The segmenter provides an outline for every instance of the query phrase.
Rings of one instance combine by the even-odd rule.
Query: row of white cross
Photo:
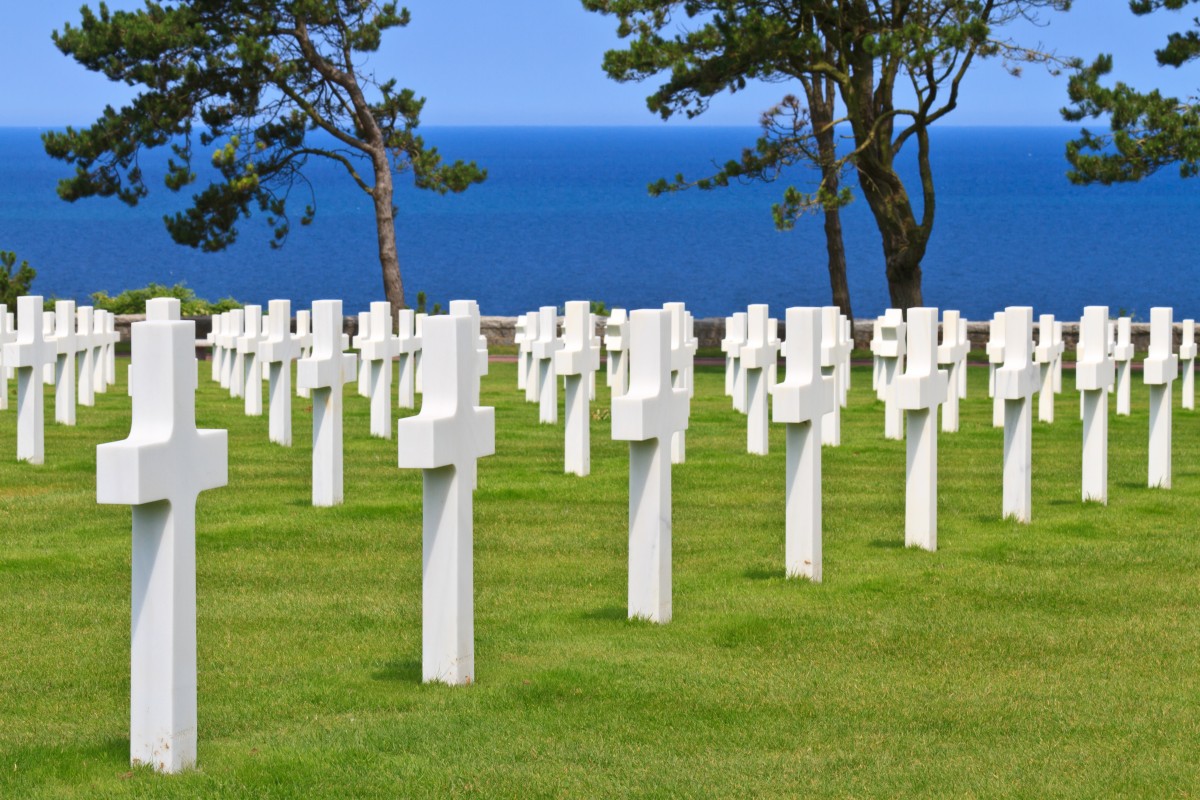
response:
[[[98,501],[134,505],[131,758],[164,771],[180,770],[196,760],[195,507],[198,492],[227,483],[228,444],[225,431],[196,431],[194,323],[179,321],[179,301],[163,299],[148,304],[147,321],[133,326],[130,380],[133,414],[130,436],[97,450]],[[421,412],[398,422],[398,466],[424,470],[422,674],[426,680],[465,684],[474,681],[472,538],[476,460],[495,451],[495,411],[478,405],[488,357],[474,301],[455,301],[449,315],[425,319],[420,346],[427,362]],[[629,382],[612,399],[612,437],[630,442],[628,614],[665,623],[671,619],[671,458],[688,425],[695,340],[683,305],[669,307],[615,314],[605,329],[617,383]],[[747,445],[766,442],[758,433],[768,394],[774,398],[774,421],[787,426],[786,553],[788,574],[821,580],[821,443],[837,444],[816,431],[841,404],[850,347],[847,323],[832,309],[788,308],[784,342],[764,305],[747,309],[744,342],[725,351],[737,360],[729,386],[736,396],[739,371],[752,424]],[[949,338],[939,347],[937,309],[914,308],[903,323],[904,369],[891,380],[889,393],[908,421],[906,544],[936,550],[937,446],[936,417],[953,381],[938,363],[965,364],[960,321],[948,313],[941,326]],[[314,488],[341,499],[341,387],[354,380],[357,358],[345,352],[340,301],[319,301],[313,305],[310,351],[299,359],[298,384],[310,392],[314,409]],[[1031,397],[1046,381],[1033,357],[1031,308],[1007,308],[1005,359],[995,372],[995,393],[1005,401],[1004,514],[1029,521]],[[599,366],[599,350],[589,303],[567,303],[563,341],[558,341],[556,308],[538,311],[538,334],[520,368],[528,385],[535,361],[540,392],[554,391],[560,371],[567,382],[568,427],[573,409],[584,409],[582,440],[567,440],[566,453],[587,452],[587,379]],[[1107,494],[1106,394],[1114,373],[1105,338],[1108,309],[1089,306],[1083,318],[1078,384],[1084,404],[1085,499],[1105,501]],[[273,395],[291,396],[283,375],[304,348],[304,333],[292,334],[284,301],[272,301],[266,339],[254,342],[262,318],[243,312],[241,335],[227,339],[218,373],[242,374],[242,388],[261,389],[260,365],[267,364]],[[1178,357],[1171,352],[1171,309],[1154,309],[1146,381],[1151,387],[1151,485],[1170,486],[1170,387],[1178,372]],[[391,345],[391,308],[380,302],[358,347],[370,372],[369,395],[390,397],[390,365],[401,353]],[[1166,479],[1154,479],[1154,454],[1165,450]],[[784,381],[774,378],[780,348],[788,364]],[[15,358],[19,378],[40,368]],[[223,325],[212,339],[215,348],[229,332]],[[880,347],[881,357],[901,351]]]
[[[77,405],[95,406],[95,393],[104,393],[115,380],[115,347],[119,337],[115,329],[115,317],[109,312],[89,306],[76,307],[74,301],[55,301],[55,311],[45,311],[43,298],[39,296],[18,297],[16,317],[0,303],[0,410],[8,408],[8,379],[15,376],[17,380],[17,460],[38,464],[44,462],[44,384],[56,387],[55,419],[58,424],[75,426]]]

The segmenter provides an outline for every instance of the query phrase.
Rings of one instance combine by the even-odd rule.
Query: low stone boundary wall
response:
[[[516,317],[484,316],[481,320],[481,332],[487,339],[490,346],[514,344]],[[718,348],[724,335],[724,318],[706,318],[695,320],[694,330],[700,347]],[[988,323],[969,321],[968,334],[972,350],[984,350],[988,339]],[[854,348],[868,350],[873,328],[873,320],[859,320],[854,324]],[[1137,352],[1148,351],[1150,324],[1135,322],[1132,326],[1132,341]],[[132,323],[144,320],[144,315],[121,315],[116,317],[115,326],[124,343],[130,340],[129,328]],[[1066,350],[1075,350],[1078,340],[1078,322],[1063,322],[1063,339]],[[197,340],[203,340],[211,330],[211,316],[191,317],[197,324]],[[343,331],[352,336],[358,335],[357,316],[346,316],[344,322]],[[1182,341],[1182,325],[1176,322],[1174,347],[1176,351]],[[598,324],[597,335],[603,335],[603,321]],[[780,335],[785,337],[785,325],[780,321]],[[1034,324],[1035,342],[1038,336],[1036,323]]]

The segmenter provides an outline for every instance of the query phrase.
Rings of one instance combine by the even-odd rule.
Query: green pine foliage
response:
[[[213,302],[197,297],[192,289],[181,283],[170,286],[152,283],[143,288],[126,290],[112,297],[102,290],[91,295],[92,305],[96,308],[105,310],[115,314],[145,314],[147,300],[155,298],[175,298],[180,300],[182,315],[186,317],[209,315],[243,307],[241,303],[231,298],[226,298]]]
[[[752,81],[800,84],[803,93],[788,93],[761,119],[762,135],[737,158],[727,160],[711,175],[697,179],[680,175],[651,184],[652,195],[689,187],[711,189],[746,181],[787,182],[789,167],[809,164],[821,172],[816,188],[787,185],[774,209],[775,224],[786,230],[806,211],[835,209],[851,200],[851,191],[840,183],[845,173],[853,173],[880,230],[892,303],[903,308],[921,304],[921,262],[933,229],[936,201],[928,129],[956,109],[962,82],[973,63],[986,58],[999,59],[1016,75],[1024,64],[1040,64],[1054,70],[1067,63],[1052,53],[1011,40],[1003,30],[1011,21],[1040,21],[1046,12],[1068,10],[1071,0],[934,0],[922,3],[851,0],[581,0],[586,9],[616,17],[618,37],[629,40],[627,47],[606,52],[603,67],[618,82],[653,81],[659,85],[646,99],[648,109],[664,118],[702,115],[716,96],[741,91]],[[905,146],[915,147],[919,173],[913,197],[895,162]],[[841,150],[833,145],[836,130]]]
[[[1061,111],[1065,119],[1074,122],[1107,117],[1110,129],[1098,133],[1084,127],[1078,138],[1067,144],[1067,157],[1072,167],[1067,177],[1076,184],[1136,182],[1166,166],[1176,165],[1182,177],[1194,177],[1200,169],[1200,103],[1195,96],[1186,99],[1164,96],[1157,90],[1142,92],[1122,82],[1109,86],[1101,81],[1113,71],[1113,57],[1104,53],[1087,66],[1080,65],[1069,81],[1068,93],[1071,104]],[[1200,58],[1200,19],[1194,17],[1192,30],[1170,34],[1164,47],[1154,52],[1159,65],[1178,67]],[[1199,0],[1131,0],[1130,7],[1135,15],[1145,15],[1161,9],[1179,11]]]
[[[15,309],[17,298],[30,293],[32,283],[36,276],[36,272],[24,259],[17,267],[17,256],[14,252],[0,251],[0,303]]]
[[[410,172],[417,187],[440,193],[461,192],[487,176],[474,162],[448,162],[417,133],[424,100],[392,79],[376,79],[367,57],[379,49],[386,32],[408,26],[410,13],[393,2],[369,0],[197,0],[167,4],[147,0],[144,9],[128,12],[83,6],[79,25],[67,24],[52,36],[58,48],[86,68],[140,91],[129,104],[119,109],[108,107],[90,127],[49,132],[42,137],[47,154],[74,166],[75,174],[59,181],[58,194],[68,202],[99,195],[135,205],[150,192],[139,161],[142,151],[167,147],[171,154],[164,186],[175,193],[196,184],[195,160],[208,160],[220,176],[192,194],[190,206],[163,219],[174,241],[206,251],[220,251],[235,242],[240,224],[254,213],[262,214],[274,232],[273,246],[283,245],[291,229],[292,209],[300,205],[299,224],[309,224],[316,212],[315,193],[307,174],[311,160],[337,163],[371,200],[379,236],[385,291],[393,306],[404,302],[395,244],[393,176]]]

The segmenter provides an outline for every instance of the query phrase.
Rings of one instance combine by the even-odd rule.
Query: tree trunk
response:
[[[393,320],[397,319],[399,310],[405,308],[404,290],[396,244],[393,198],[393,185],[391,169],[386,154],[374,158],[375,185],[372,195],[375,208],[378,252],[382,273],[383,284],[385,297],[391,306]]]
[[[904,310],[923,305],[921,282],[922,274],[920,265],[925,253],[928,239],[928,229],[915,218],[909,197],[902,182],[889,163],[884,163],[864,157],[857,164],[860,186],[873,214],[882,238],[882,246],[892,307]]]
[[[836,198],[840,182],[836,163],[837,159],[835,133],[833,122],[837,84],[832,78],[804,82],[812,128],[817,142],[824,187]],[[841,313],[853,322],[853,315],[848,284],[844,241],[839,209],[835,204],[824,208],[824,223],[832,303],[839,307]]]

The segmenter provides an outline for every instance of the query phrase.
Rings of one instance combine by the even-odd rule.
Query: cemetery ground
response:
[[[497,455],[481,460],[475,506],[476,685],[421,685],[421,474],[396,468],[396,442],[368,437],[368,402],[347,386],[345,505],[310,507],[310,405],[296,398],[294,447],[268,444],[266,417],[251,418],[200,367],[197,424],[229,430],[229,486],[200,495],[197,521],[199,768],[174,777],[129,767],[130,510],[95,503],[95,445],[125,438],[130,421],[123,360],[116,384],[70,428],[47,422],[45,467],[15,462],[15,411],[0,415],[0,797],[541,797],[1189,796],[1200,789],[1200,414],[1182,411],[1175,391],[1174,490],[1147,489],[1147,392],[1136,375],[1133,417],[1110,417],[1110,505],[1080,504],[1080,403],[1068,370],[1053,425],[1034,423],[1033,524],[1001,521],[1001,430],[992,428],[985,368],[972,367],[960,433],[939,435],[939,552],[904,549],[904,442],[886,440],[868,366],[856,368],[840,448],[824,448],[824,583],[784,579],[784,426],[772,425],[769,457],[746,455],[746,418],[730,410],[721,367],[699,367],[684,465],[674,466],[674,620],[662,626],[626,620],[628,444],[610,441],[603,375],[593,404],[591,477],[563,475],[563,427],[544,426],[516,388],[515,364],[494,362],[483,382],[483,404],[496,407]]]

